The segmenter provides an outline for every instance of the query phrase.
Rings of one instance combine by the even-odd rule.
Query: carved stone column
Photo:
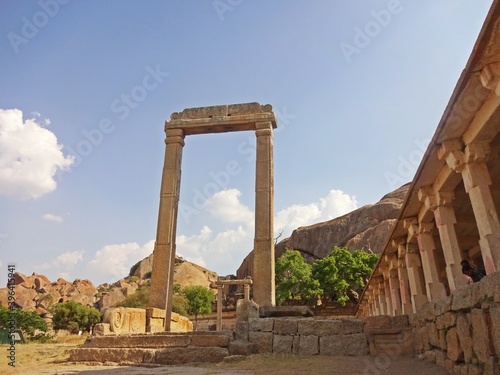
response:
[[[444,284],[439,279],[439,272],[436,259],[436,248],[433,236],[434,225],[430,222],[425,223],[420,223],[418,227],[417,238],[422,264],[423,271],[426,284],[426,292],[429,300],[445,298],[446,296],[446,290]]]
[[[393,313],[393,315],[400,315],[403,313],[402,308],[401,296],[400,285],[398,277],[398,269],[391,269],[390,272],[389,285],[391,293]]]
[[[380,315],[389,315],[386,302],[387,302],[385,295],[385,286],[383,280],[379,282],[378,286],[379,290],[378,299],[379,305]]]
[[[469,144],[465,147],[465,151],[462,151],[462,144],[460,140],[452,140],[443,143],[439,151],[439,157],[445,159],[449,167],[458,173],[461,173],[466,192],[468,193],[473,209],[480,238],[479,242],[484,265],[487,275],[500,270],[500,224],[498,216],[490,189],[492,183],[486,162],[488,156],[490,152],[490,146],[486,143],[473,143]]]
[[[255,229],[254,250],[253,273],[254,287],[253,296],[256,303],[261,306],[275,306],[275,263],[273,234],[274,226],[273,222],[274,208],[274,181],[272,123],[269,121],[256,123],[256,187],[255,210]]]
[[[162,176],[158,222],[156,240],[153,254],[154,255],[149,306],[166,310],[165,330],[169,331],[170,327],[172,304],[173,281],[175,260],[175,242],[177,222],[178,205],[180,192],[181,168],[182,152],[184,144],[184,132],[180,129],[166,129],[166,144],[164,166]]]
[[[412,303],[412,308],[413,312],[417,312],[428,300],[426,293],[425,283],[421,265],[421,260],[417,243],[406,243],[406,254],[405,258],[406,266],[410,288]]]
[[[406,256],[406,240],[403,238],[397,238],[392,240],[392,246],[397,249],[398,265],[398,276],[400,288],[402,311],[403,314],[409,314],[413,313],[410,288],[409,283],[408,273],[406,268],[406,264],[405,260]]]
[[[462,257],[457,235],[455,228],[456,220],[455,213],[452,204],[454,197],[454,191],[444,192],[437,192],[436,194],[431,186],[427,186],[419,189],[418,194],[420,201],[424,203],[426,209],[432,211],[434,215],[434,219],[437,227],[446,264],[446,272],[450,291],[454,291],[459,286],[465,284],[465,279],[462,274],[460,264]]]

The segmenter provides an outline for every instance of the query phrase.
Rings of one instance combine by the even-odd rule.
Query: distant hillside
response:
[[[88,280],[77,279],[72,282],[60,278],[52,283],[46,276],[34,273],[30,277],[16,271],[15,276],[16,304],[22,309],[35,311],[42,316],[50,317],[49,308],[52,304],[72,300],[87,306],[96,307],[100,309],[114,306],[136,291],[139,287],[150,282],[149,278],[152,264],[152,254],[138,264],[132,277],[125,277],[111,284],[105,283],[96,287]],[[174,283],[180,284],[182,288],[192,285],[198,285],[209,286],[211,282],[215,281],[219,278],[216,273],[181,258],[177,256],[174,272]],[[8,306],[9,288],[0,288],[0,303],[4,306]]]
[[[325,257],[335,245],[341,247],[345,246],[352,250],[362,249],[376,253],[380,253],[388,238],[392,227],[398,216],[408,190],[409,184],[407,184],[386,195],[378,202],[372,205],[366,205],[340,217],[327,221],[295,229],[290,237],[282,240],[275,247],[276,259],[288,248],[299,250],[307,261],[311,263],[315,260]],[[238,279],[252,274],[253,250],[243,261],[236,273]]]

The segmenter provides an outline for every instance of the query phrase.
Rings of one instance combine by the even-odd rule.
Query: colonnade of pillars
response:
[[[387,248],[377,276],[372,278],[366,290],[360,309],[361,315],[396,315],[417,312],[423,304],[429,301],[444,298],[458,288],[467,283],[467,278],[462,273],[460,264],[464,257],[460,244],[460,237],[456,230],[457,219],[455,213],[454,203],[458,205],[464,202],[455,202],[455,194],[453,190],[446,190],[436,184],[420,188],[417,193],[422,206],[417,216],[404,218],[403,225],[407,235],[391,239],[391,244]],[[497,208],[490,190],[492,183],[487,164],[490,147],[486,142],[471,143],[464,146],[461,139],[443,142],[438,152],[439,158],[446,161],[446,173],[455,172],[461,177],[473,211],[479,237],[478,241],[486,275],[500,270],[500,227]],[[437,257],[444,258],[445,270]],[[440,248],[436,243],[437,238],[440,242]],[[442,255],[437,253],[442,250]]]

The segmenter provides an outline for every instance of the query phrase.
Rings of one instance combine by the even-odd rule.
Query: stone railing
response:
[[[462,287],[454,291],[451,296],[425,304],[419,312],[410,316],[410,323],[413,327],[416,351],[429,360],[456,374],[482,374],[495,375],[500,374],[500,271],[484,278],[479,282]]]

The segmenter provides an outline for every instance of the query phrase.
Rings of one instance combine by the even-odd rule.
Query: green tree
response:
[[[38,337],[37,332],[47,332],[48,328],[46,323],[36,312],[32,311],[28,311],[20,309],[9,310],[9,308],[4,307],[0,306],[0,328],[5,329],[9,329],[10,324],[15,318],[15,325],[16,329],[20,329],[27,338],[32,339]]]
[[[360,250],[356,250],[351,253],[347,248],[334,247],[331,253],[323,259],[316,260],[312,266],[312,274],[314,279],[318,281],[324,292],[323,299],[329,297],[343,305],[349,300],[348,292],[356,291],[361,289],[365,286],[367,279],[378,259],[378,254],[371,254]]]
[[[193,286],[189,286],[184,289],[183,293],[187,300],[187,310],[188,314],[195,316],[195,325],[197,328],[197,316],[200,314],[206,314],[212,311],[211,307],[214,299],[214,292],[208,288],[198,285]]]
[[[315,299],[322,293],[319,282],[312,278],[312,268],[310,264],[306,263],[299,251],[288,249],[277,259],[275,267],[276,295],[276,299],[279,304],[289,301],[293,302],[300,301],[305,304],[315,303]]]
[[[66,329],[73,333],[77,333],[80,330],[90,331],[93,325],[101,321],[101,317],[99,312],[97,309],[85,306],[70,300],[66,302],[53,305],[50,310],[53,314],[52,322],[54,329]]]

